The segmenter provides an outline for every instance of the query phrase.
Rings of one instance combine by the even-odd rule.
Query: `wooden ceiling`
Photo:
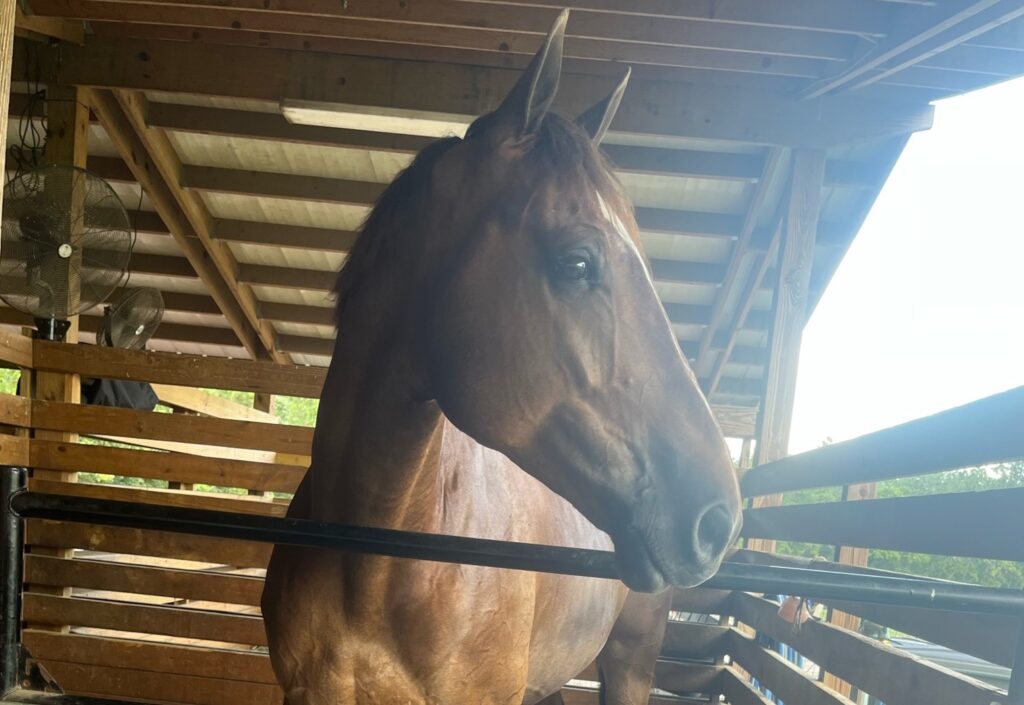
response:
[[[169,314],[151,347],[218,355],[267,357],[306,364],[327,364],[334,333],[328,291],[362,218],[383,187],[430,138],[381,131],[375,115],[387,111],[460,121],[494,108],[537,46],[561,7],[571,6],[559,113],[574,115],[608,92],[628,62],[634,76],[606,147],[634,201],[660,294],[682,345],[715,403],[756,406],[763,392],[776,251],[786,215],[795,153],[809,149],[825,153],[810,299],[817,301],[911,133],[931,126],[932,102],[1024,73],[1024,0],[576,0],[489,1],[426,0],[29,0],[29,12],[18,21],[28,49],[16,52],[15,78],[86,88],[93,110],[89,168],[113,183],[131,210],[145,192],[133,220],[140,233],[132,281],[163,288]],[[366,114],[365,130],[349,130],[289,124],[279,106],[290,99],[343,105]],[[20,121],[39,120],[23,94],[12,99],[11,143]],[[20,324],[20,314],[0,308],[0,323]],[[86,315],[81,328],[94,331],[98,318]]]

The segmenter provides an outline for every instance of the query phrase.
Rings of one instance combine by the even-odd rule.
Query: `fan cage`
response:
[[[4,186],[3,216],[0,231],[0,297],[7,305],[41,319],[64,320],[102,304],[126,280],[134,237],[127,212],[119,196],[105,180],[83,169],[65,165],[56,165],[20,173]]]

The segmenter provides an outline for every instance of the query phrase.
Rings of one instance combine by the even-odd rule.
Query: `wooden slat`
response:
[[[172,414],[105,407],[33,401],[32,420],[33,428],[96,435],[117,435],[133,438],[146,438],[184,443],[192,443],[305,455],[309,455],[313,432],[311,428],[212,418],[181,414]]]
[[[714,661],[726,653],[726,638],[729,631],[727,627],[699,623],[670,621],[668,625],[662,647],[661,657],[670,659]]]
[[[29,442],[29,438],[22,436],[17,436],[4,434],[0,434],[0,465],[24,467],[30,467]]]
[[[30,467],[71,472],[84,471],[185,483],[202,483],[218,486],[281,492],[294,492],[306,470],[295,465],[276,463],[259,463],[181,454],[48,441],[32,440],[30,448]],[[5,439],[0,436],[0,449]]]
[[[33,356],[32,339],[25,335],[0,330],[0,362],[8,363],[16,367],[31,368],[33,364]]]
[[[133,447],[166,451],[197,456],[222,458],[260,463],[274,463],[278,454],[270,451],[252,450],[200,444],[148,439],[142,439],[106,434],[88,434],[89,438],[108,441]]]
[[[25,560],[25,581],[34,585],[69,586],[80,588],[160,596],[191,600],[200,600],[259,607],[264,580],[255,577],[209,572],[150,567],[98,560],[70,559],[29,554]]]
[[[266,423],[279,423],[279,419],[274,415],[234,401],[214,396],[200,389],[160,384],[151,384],[153,389],[162,404],[210,416],[227,419],[255,421]]]
[[[267,655],[217,649],[172,645],[126,639],[115,639],[75,634],[58,634],[37,630],[26,630],[23,634],[24,643],[34,658],[46,662],[52,660],[91,666],[122,668],[151,672],[151,677],[158,681],[168,674],[173,674],[276,685],[276,681]],[[75,687],[71,682],[63,685]]]
[[[974,656],[1006,666],[1012,665],[1016,643],[1022,627],[1022,619],[1005,616],[959,613],[938,610],[831,600],[828,604],[851,614]],[[916,577],[900,573],[856,566],[846,566],[826,561],[740,550],[731,555],[730,560],[761,565],[776,565],[852,572],[860,574],[893,577]]]
[[[267,645],[262,618],[258,616],[205,611],[179,607],[170,607],[74,597],[65,597],[30,593],[23,597],[23,611],[25,620],[37,624],[69,624],[73,626],[95,628],[251,645]]]
[[[518,77],[520,71],[278,50],[193,45],[184,53],[179,42],[100,39],[84,47],[63,47],[58,66],[55,54],[44,59],[64,83],[142,90],[160,90],[280,101],[283,97],[358,105],[370,108],[388,107],[473,116],[490,111]],[[681,83],[668,90],[662,81],[634,81],[615,123],[621,131],[762,143],[820,146],[929,128],[933,112],[930,106],[881,105],[856,97],[800,102],[787,95],[750,89]],[[564,114],[579,114],[599,95],[607,94],[613,77],[578,75],[565,80],[559,95]],[[245,75],[230,75],[208,69],[220,65],[247,66]],[[300,86],[293,77],[304,76]],[[336,78],[347,78],[343,86]]]
[[[63,683],[69,693],[87,696],[123,698],[133,701],[143,700],[194,705],[224,705],[228,703],[245,703],[249,705],[281,705],[283,695],[277,686],[259,683],[248,683],[220,678],[208,678],[170,674],[155,679],[152,672],[127,669],[77,664],[50,660],[45,663],[46,668],[58,683]]]
[[[1024,622],[1019,618],[1003,616],[949,612],[936,610],[839,601],[830,601],[829,604],[843,611],[891,628],[1006,667],[1012,667],[1017,640],[1024,626]]]
[[[741,484],[745,497],[775,492],[888,479],[1011,460],[1024,456],[1024,434],[1020,434],[1020,420],[1024,415],[1024,385],[975,402],[861,437],[776,461],[753,469],[743,477]]]
[[[10,394],[0,394],[0,424],[24,428],[29,428],[32,424],[32,403],[30,399]]]
[[[725,612],[729,603],[731,592],[723,590],[714,590],[706,588],[692,588],[690,589],[674,589],[673,594],[671,609],[675,611],[703,614],[721,614]]]
[[[736,662],[781,700],[802,705],[855,705],[852,701],[828,689],[821,684],[811,679],[797,667],[775,652],[767,650],[757,644],[755,640],[733,629],[728,638],[729,652]]]
[[[185,386],[269,393],[285,396],[319,397],[327,371],[310,367],[143,351],[133,351],[110,348],[91,347],[78,350],[58,343],[35,341],[35,362],[37,369],[72,372],[91,377],[144,380],[151,382]]]
[[[163,506],[187,507],[268,516],[284,516],[288,505],[264,500],[254,500],[249,496],[178,490],[165,490],[153,488],[142,488],[84,483],[72,483],[47,480],[39,480],[32,478],[29,485],[33,491],[96,499],[108,499]]]
[[[778,540],[853,546],[911,552],[1019,561],[1024,561],[1024,545],[1019,538],[1024,535],[1024,487],[1000,490],[867,500],[851,503],[839,502],[754,509],[744,512],[743,535]],[[975,532],[965,531],[965,527],[985,527],[985,540],[979,540]]]
[[[929,663],[907,653],[853,632],[824,623],[811,620],[797,628],[778,617],[778,604],[744,593],[737,593],[734,597],[731,615],[763,634],[779,642],[787,644],[828,672],[888,703],[905,703],[920,702],[932,705],[989,705],[1000,702],[1003,694],[994,687]]]
[[[728,705],[773,705],[773,703],[756,690],[741,676],[732,668],[727,668],[721,674],[716,684],[717,689],[724,697]]]
[[[269,559],[271,547],[267,544],[243,541],[113,527],[108,527],[39,520],[28,520],[26,530],[26,543],[33,546],[56,547],[72,547],[126,554],[174,558],[184,560],[213,563],[244,568],[265,568]]]

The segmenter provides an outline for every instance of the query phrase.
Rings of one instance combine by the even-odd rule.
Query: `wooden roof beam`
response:
[[[211,235],[212,220],[200,198],[183,190],[179,181],[181,167],[171,143],[162,132],[146,129],[143,117],[144,98],[137,94],[96,90],[94,94],[94,110],[139,183],[150,197],[164,222],[173,225],[170,229],[186,257],[207,286],[246,349],[257,359],[269,357],[279,362],[288,362],[288,356],[277,351],[272,327],[260,322],[256,314],[256,302],[252,292],[240,286],[235,280],[233,256],[225,244],[213,242]]]
[[[39,15],[95,22],[113,22],[254,33],[334,40],[349,40],[421,45],[509,55],[532,55],[557,13],[548,9],[497,4],[484,8],[477,4],[424,0],[403,5],[377,2],[351,2],[344,6],[317,1],[292,3],[283,11],[274,7],[256,7],[244,0],[186,0],[163,4],[135,3],[113,4],[91,0],[33,0],[33,8]],[[724,26],[662,16],[657,23],[639,15],[620,15],[610,22],[607,14],[581,11],[570,16],[564,47],[567,59],[598,61],[809,78],[818,77],[828,63],[844,60],[850,44],[844,37],[813,35],[777,27]]]
[[[91,40],[84,47],[68,46],[46,53],[47,73],[65,84],[216,95],[276,102],[289,99],[358,106],[362,109],[384,107],[461,116],[465,119],[493,110],[521,72],[507,69],[242,47],[193,45],[184,53],[179,42],[148,40]],[[623,133],[732,141],[750,144],[826,147],[930,128],[934,109],[927,105],[882,104],[852,95],[800,102],[787,94],[764,89],[681,82],[667,86],[665,81],[633,80],[616,120],[615,129]],[[562,84],[557,109],[568,115],[578,114],[610,89],[613,77],[576,74]],[[210,66],[247,66],[243,74],[209,70]]]
[[[303,144],[309,144],[402,153],[411,157],[435,140],[427,137],[290,124],[281,114],[154,102],[148,104],[147,122],[149,126],[172,131]],[[617,172],[753,182],[757,181],[763,170],[764,156],[751,154],[603,144],[602,148],[614,165]],[[870,166],[843,160],[830,160],[827,165],[826,184],[835,186],[866,187],[872,184]]]
[[[804,99],[815,99],[830,94],[857,89],[887,78],[926,59],[981,35],[992,29],[1024,15],[1024,0],[974,0],[970,2],[949,3],[941,8],[942,15],[936,18],[931,12],[923,16],[906,7],[902,10],[905,20],[888,36],[851,65],[839,70],[832,76],[816,83],[802,93]]]
[[[36,12],[100,21],[171,24],[270,33],[448,46],[515,54],[532,53],[562,7],[506,2],[475,3],[422,0],[407,4],[351,1],[345,6],[322,0],[299,0],[283,4],[256,6],[245,0],[183,0],[154,7],[115,11],[89,0],[58,3],[47,0],[34,0]],[[749,0],[742,9],[708,12],[691,6],[707,3],[688,3],[649,14],[659,16],[654,24],[643,6],[612,14],[589,2],[573,9],[566,31],[566,56],[587,56],[635,63],[636,52],[643,45],[835,61],[846,59],[852,39],[832,33],[807,32],[805,27],[781,27],[774,17],[758,14],[763,23],[719,21],[721,15],[754,16]],[[831,27],[850,27],[858,36],[886,33],[883,13],[860,13],[854,17],[849,12],[834,19]],[[597,41],[619,53],[600,55]],[[841,0],[818,0],[822,4],[838,8]],[[789,1],[808,10],[812,3]],[[617,44],[632,43],[634,52]],[[176,8],[187,7],[187,16]],[[870,26],[871,32],[858,31]]]
[[[412,159],[421,149],[433,142],[433,138],[387,133],[294,125],[279,114],[168,103],[150,102],[147,106],[146,123],[148,127],[179,132],[322,146],[328,146],[400,153]],[[760,154],[603,144],[602,148],[619,174],[639,174],[756,183],[762,174],[765,157]],[[871,165],[849,160],[834,159],[827,161],[825,181],[828,186],[863,188],[874,186],[877,179]],[[119,158],[91,156],[90,168],[109,181],[134,182],[134,178],[127,166]],[[9,114],[20,119],[29,103],[25,94],[12,94]],[[40,111],[29,116],[36,120],[43,120]]]
[[[697,374],[701,374],[708,365],[712,342],[717,331],[721,328],[732,329],[737,326],[727,324],[728,307],[733,289],[737,285],[741,266],[752,252],[751,243],[763,209],[777,182],[785,173],[788,162],[788,156],[783,148],[772,148],[766,161],[757,187],[752,196],[737,239],[733,245],[723,278],[723,284],[716,296],[713,306],[711,319],[702,336],[696,363]],[[717,381],[712,374],[711,384]],[[705,390],[710,393],[710,387]]]

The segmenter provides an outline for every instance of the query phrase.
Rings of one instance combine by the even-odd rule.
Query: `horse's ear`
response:
[[[631,74],[631,68],[627,67],[626,73],[618,85],[607,97],[587,110],[577,118],[576,123],[589,134],[594,144],[599,144],[606,134],[619,107]]]
[[[526,70],[498,109],[497,114],[512,121],[516,135],[520,137],[529,135],[535,132],[549,109],[557,91],[561,68],[565,30],[569,12],[567,8],[560,13],[540,49],[531,61]]]

